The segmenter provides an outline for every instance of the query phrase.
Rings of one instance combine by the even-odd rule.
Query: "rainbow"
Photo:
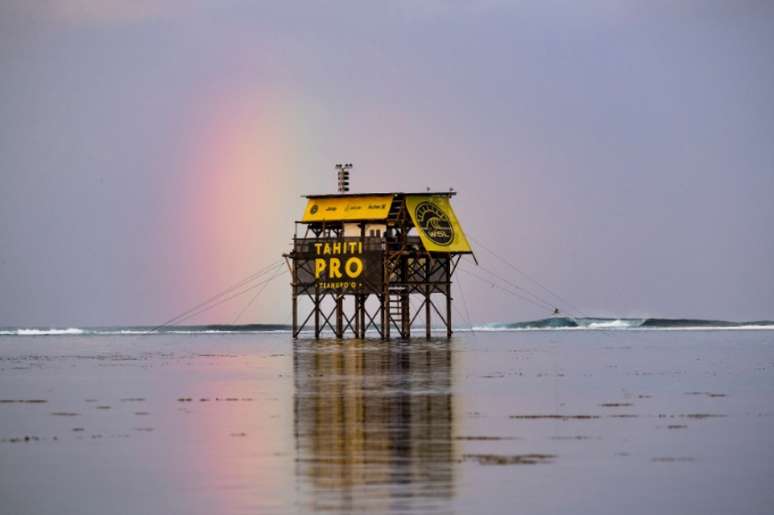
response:
[[[303,207],[299,198],[297,148],[302,143],[294,137],[293,124],[288,123],[289,116],[282,109],[282,103],[265,94],[249,93],[232,88],[205,99],[191,116],[191,124],[185,138],[183,169],[186,177],[178,192],[184,197],[182,219],[187,237],[185,254],[191,258],[187,269],[195,274],[183,295],[192,300],[204,298],[278,258],[287,245],[292,229],[292,222]],[[245,322],[265,321],[284,318],[289,309],[264,300],[252,307]],[[235,309],[234,304],[228,303],[202,316],[200,323],[229,321]],[[285,290],[287,281],[278,281]],[[235,300],[235,305],[245,301]]]

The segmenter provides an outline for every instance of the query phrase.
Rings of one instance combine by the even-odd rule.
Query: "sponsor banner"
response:
[[[383,254],[378,251],[364,251],[362,241],[333,240],[329,242],[314,243],[314,251],[313,268],[307,272],[313,277],[300,277],[301,281],[312,279],[316,287],[322,290],[331,290],[343,293],[355,293],[380,289],[382,282]]]
[[[309,199],[304,213],[303,222],[341,221],[352,220],[381,220],[386,219],[390,209],[392,201],[392,195],[368,195],[366,196],[352,196],[316,198]]]
[[[469,244],[460,226],[457,218],[453,211],[448,197],[423,195],[411,195],[406,197],[406,206],[418,232],[425,249],[434,252],[452,252],[459,253],[472,252]]]

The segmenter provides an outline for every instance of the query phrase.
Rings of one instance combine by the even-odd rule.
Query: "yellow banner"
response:
[[[455,252],[459,253],[472,252],[469,244],[447,197],[422,195],[406,196],[406,206],[415,225],[426,250],[436,252]]]
[[[386,219],[390,209],[392,201],[392,195],[374,195],[370,196],[357,196],[314,198],[308,200],[303,219],[304,222],[361,220],[381,220]]]

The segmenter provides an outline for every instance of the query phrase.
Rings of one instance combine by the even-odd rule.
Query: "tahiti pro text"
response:
[[[362,242],[353,242],[315,243],[315,279],[319,279],[322,274],[327,272],[328,279],[335,279],[345,277],[352,279],[359,277],[363,271],[363,259],[358,255],[362,255],[363,247]]]

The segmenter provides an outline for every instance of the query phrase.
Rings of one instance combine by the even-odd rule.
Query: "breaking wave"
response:
[[[736,322],[717,320],[690,319],[648,318],[594,318],[552,317],[538,320],[521,322],[488,324],[474,327],[473,330],[480,331],[502,331],[571,329],[576,330],[681,330],[740,329],[774,329],[774,321],[758,321]]]

